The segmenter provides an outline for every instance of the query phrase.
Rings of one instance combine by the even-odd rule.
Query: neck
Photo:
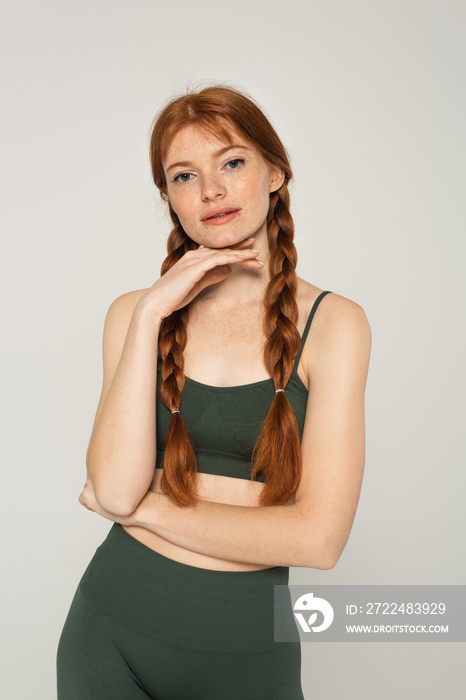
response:
[[[260,269],[253,269],[231,264],[232,270],[228,277],[221,281],[205,288],[197,295],[196,300],[200,303],[213,306],[220,306],[233,308],[238,305],[258,302],[262,301],[269,281],[267,265]]]
[[[239,305],[262,302],[270,278],[268,265],[269,253],[267,239],[261,236],[256,238],[251,246],[260,250],[258,258],[264,261],[265,265],[261,269],[250,267],[242,263],[234,263],[230,265],[231,272],[225,279],[204,288],[195,298],[196,302],[208,305],[213,307],[232,308]]]

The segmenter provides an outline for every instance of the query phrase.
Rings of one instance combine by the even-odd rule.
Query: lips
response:
[[[203,221],[216,217],[220,214],[227,214],[229,213],[238,211],[238,209],[236,208],[228,207],[224,207],[219,209],[213,210],[206,215],[202,220]],[[223,217],[218,217],[221,218]]]

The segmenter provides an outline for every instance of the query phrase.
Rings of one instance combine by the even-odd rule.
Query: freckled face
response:
[[[167,191],[171,206],[177,215],[184,230],[190,238],[200,245],[218,248],[230,246],[252,236],[258,237],[267,232],[266,221],[269,205],[269,194],[280,187],[284,179],[282,172],[273,173],[257,149],[234,131],[234,147],[220,154],[220,149],[226,149],[229,144],[196,126],[188,125],[179,130],[171,141],[163,164],[167,182]],[[230,207],[241,210],[232,220],[216,226],[207,224],[201,220],[212,211],[223,207]]]

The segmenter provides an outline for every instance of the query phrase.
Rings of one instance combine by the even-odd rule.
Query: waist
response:
[[[103,543],[98,547],[79,584],[82,595],[102,613],[112,617],[120,623],[166,642],[190,648],[219,649],[223,646],[225,651],[250,651],[273,646],[274,585],[288,585],[289,568],[280,566],[261,570],[247,571],[221,571],[198,568],[172,560],[150,549],[127,533],[120,524],[114,523]],[[217,628],[214,624],[215,619],[221,621],[218,638],[213,634]]]

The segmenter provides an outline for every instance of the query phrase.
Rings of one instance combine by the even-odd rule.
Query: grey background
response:
[[[77,2],[3,0],[0,8],[2,257],[2,594],[2,697],[54,699],[56,646],[77,582],[112,523],[84,509],[77,500],[85,481],[85,453],[102,384],[101,345],[104,316],[112,300],[124,292],[149,286],[158,278],[170,225],[149,174],[148,145],[150,122],[160,105],[186,88],[224,80],[250,92],[268,115],[291,155],[294,178],[291,191],[301,278],[359,302],[372,326],[373,343],[366,397],[366,469],[358,513],[345,551],[333,571],[292,568],[290,584],[464,584],[465,393],[464,266],[465,246],[465,3],[452,0],[328,1],[235,3],[84,0]],[[303,690],[307,698],[361,700],[459,698],[464,690],[464,644],[349,644],[303,645]]]

